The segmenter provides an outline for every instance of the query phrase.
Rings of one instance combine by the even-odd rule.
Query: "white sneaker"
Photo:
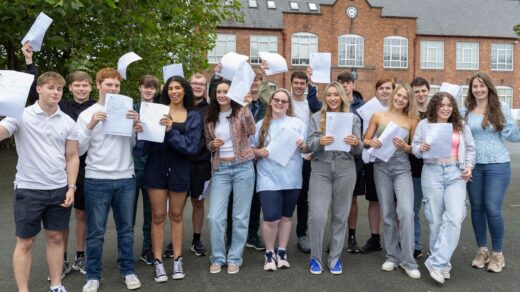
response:
[[[130,275],[126,275],[124,279],[124,282],[129,290],[133,290],[137,289],[141,287],[141,283],[140,281],[135,274],[128,274]]]
[[[418,279],[421,278],[421,274],[419,270],[416,268],[412,269],[408,269],[402,266],[401,266],[405,271],[408,276],[414,279]]]
[[[92,280],[88,280],[86,284],[83,287],[82,292],[97,292],[99,287],[99,280],[91,279]]]
[[[385,261],[382,266],[382,270],[385,271],[390,272],[396,269],[397,267],[398,266],[394,263],[390,261]]]
[[[445,279],[442,272],[446,270],[441,270],[433,268],[427,260],[425,263],[425,265],[429,272],[432,279],[436,281],[436,282],[440,284],[444,284]]]
[[[272,252],[274,251],[270,251],[266,253],[265,254],[264,258],[265,256],[264,269],[266,271],[276,271],[277,267],[276,259],[276,255]]]
[[[450,279],[451,277],[450,272],[451,271],[447,269],[443,269],[442,271],[441,269],[441,273],[444,279]]]

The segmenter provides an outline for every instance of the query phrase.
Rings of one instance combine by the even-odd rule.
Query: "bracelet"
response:
[[[75,186],[68,186],[68,189],[73,189],[75,192],[77,189],[78,188],[74,185]]]

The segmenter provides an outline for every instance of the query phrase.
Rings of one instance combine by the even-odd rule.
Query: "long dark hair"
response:
[[[482,123],[482,128],[486,128],[490,124],[494,126],[495,130],[500,131],[504,128],[505,118],[503,113],[502,113],[500,100],[498,96],[497,91],[490,77],[486,74],[482,72],[478,72],[470,79],[467,97],[465,101],[465,105],[467,109],[465,114],[465,118],[467,121],[468,114],[476,108],[476,99],[472,92],[472,86],[475,79],[485,84],[488,89],[488,103],[487,107]]]
[[[231,87],[231,82],[225,79],[222,79],[215,82],[214,89],[210,93],[210,101],[206,111],[205,119],[205,123],[211,123],[216,124],[219,119],[220,110],[220,106],[216,98],[217,89],[218,85],[222,84],[224,83]],[[232,110],[231,114],[229,118],[234,118],[242,107],[241,105],[231,100],[231,106]]]
[[[452,123],[454,130],[458,131],[462,130],[462,118],[458,109],[457,103],[454,97],[450,93],[444,92],[436,92],[431,99],[427,107],[426,116],[428,122],[433,123],[437,123],[437,111],[440,107],[442,103],[444,97],[448,98],[452,106],[452,113],[448,119],[448,123]]]
[[[171,82],[177,82],[183,87],[184,91],[183,105],[186,110],[190,110],[192,107],[192,100],[194,99],[193,92],[191,86],[187,80],[186,80],[181,76],[172,76],[167,80],[162,89],[161,94],[160,102],[165,105],[170,105],[170,98],[168,94],[168,88]]]

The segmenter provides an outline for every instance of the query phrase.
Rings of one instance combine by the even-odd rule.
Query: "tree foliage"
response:
[[[24,66],[20,42],[40,12],[44,12],[54,20],[45,37],[41,52],[35,52],[34,60],[41,72],[51,70],[59,72],[65,75],[73,70],[82,69],[92,74],[104,67],[116,67],[118,58],[125,53],[133,51],[144,59],[130,65],[127,74],[128,79],[123,83],[122,92],[129,94],[135,92],[138,78],[145,74],[153,74],[161,78],[163,66],[172,63],[182,63],[186,74],[208,68],[206,54],[215,44],[215,31],[217,24],[227,20],[240,20],[238,13],[241,1],[203,0],[70,0],[0,0],[0,68],[22,71]]]
[[[519,37],[520,40],[520,24],[519,24],[515,26],[514,27],[513,29],[515,32]]]

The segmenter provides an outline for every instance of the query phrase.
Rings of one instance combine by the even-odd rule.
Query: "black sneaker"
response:
[[[196,256],[205,256],[207,253],[205,247],[200,240],[196,240],[192,242],[191,251],[193,251],[194,252]]]
[[[423,256],[422,251],[420,250],[415,249],[413,255],[414,259],[417,259]]]
[[[382,250],[382,247],[379,240],[377,240],[371,237],[372,238],[369,238],[364,246],[360,248],[361,253],[366,254],[373,252]]]
[[[350,253],[359,253],[360,251],[360,249],[357,243],[357,241],[355,235],[351,235],[350,237],[349,235],[348,242],[347,251]]]
[[[261,250],[265,250],[265,245],[262,239],[261,240],[259,236],[255,236],[248,238],[248,239],[246,243],[246,247],[250,247],[260,251]]]
[[[169,243],[171,244],[168,244],[163,253],[163,257],[166,258],[173,258],[174,256],[174,252],[172,242]]]
[[[154,259],[153,254],[151,250],[145,250],[143,251],[142,252],[140,258],[145,264],[150,266],[154,264]]]

